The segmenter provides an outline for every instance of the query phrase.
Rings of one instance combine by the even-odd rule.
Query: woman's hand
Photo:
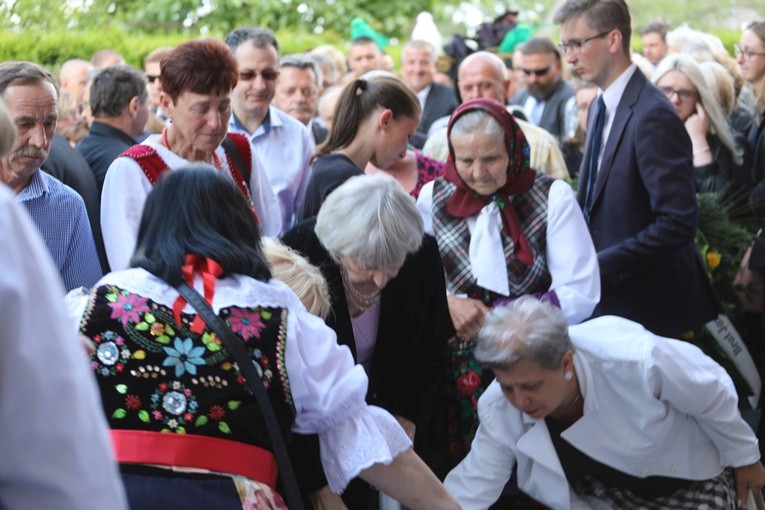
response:
[[[765,484],[765,466],[759,461],[750,465],[734,468],[736,483],[737,500],[740,506],[745,506],[749,489],[755,492],[761,490]]]
[[[458,337],[463,340],[470,340],[475,338],[483,324],[485,315],[491,309],[476,299],[447,295],[449,311]]]
[[[692,141],[694,149],[703,148],[706,144],[706,136],[709,130],[709,120],[705,110],[699,101],[697,102],[695,108],[696,112],[689,116],[685,122],[685,126]],[[697,148],[697,142],[701,146]]]
[[[710,124],[706,112],[701,103],[697,102],[695,108],[697,112],[689,116],[685,123],[686,129],[692,142],[693,156],[693,162],[694,166],[702,166],[711,163],[713,159],[712,154],[706,136],[709,130]]]
[[[314,510],[348,510],[340,496],[331,491],[328,486],[324,486],[324,487],[310,494],[309,497],[311,503]]]

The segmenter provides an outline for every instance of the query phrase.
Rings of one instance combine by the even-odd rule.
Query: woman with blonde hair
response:
[[[310,313],[326,320],[331,310],[329,288],[320,270],[305,258],[275,238],[266,237],[262,238],[262,249],[266,260],[270,266],[272,277],[285,283],[297,296]]]
[[[721,192],[722,197],[732,197],[741,198],[750,185],[747,173],[743,165],[743,140],[736,140],[735,132],[731,129],[724,111],[712,93],[697,62],[689,56],[678,54],[672,54],[664,58],[655,72],[653,81],[667,96],[684,124],[693,144],[693,162],[697,191]]]

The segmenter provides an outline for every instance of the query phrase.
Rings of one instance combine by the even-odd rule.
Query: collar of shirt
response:
[[[603,134],[602,143],[605,144],[609,137],[616,110],[620,102],[622,96],[630,79],[631,79],[637,68],[636,64],[632,63],[607,89],[601,91],[606,108],[606,123],[604,127]],[[599,157],[599,165],[602,161],[604,151],[601,150]]]
[[[423,109],[429,93],[433,85],[429,85],[424,88],[418,92],[416,93],[417,99],[418,98],[420,103],[421,109]]]
[[[229,124],[229,131],[231,131],[246,134],[251,141],[261,136],[266,136],[270,131],[272,125],[282,125],[278,120],[278,116],[272,111],[273,107],[269,106],[269,107],[266,117],[258,128],[254,133],[249,133],[249,132],[237,117],[235,113],[232,112]],[[272,123],[272,119],[276,120]]]
[[[606,108],[607,119],[611,119],[619,103],[629,81],[635,72],[637,68],[636,64],[632,63],[606,90],[601,90]]]
[[[20,203],[38,198],[49,192],[47,184],[40,174],[42,170],[38,170],[34,172],[27,186],[21,190],[17,196],[17,202]]]

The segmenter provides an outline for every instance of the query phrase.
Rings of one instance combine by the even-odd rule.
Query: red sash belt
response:
[[[275,456],[267,450],[256,446],[229,440],[198,435],[166,433],[147,431],[111,429],[111,438],[117,460],[121,463],[151,464],[205,469],[211,471],[239,475],[255,480],[275,489],[278,472]]]

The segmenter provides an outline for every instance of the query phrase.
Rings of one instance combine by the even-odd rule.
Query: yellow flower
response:
[[[713,270],[719,266],[721,259],[721,253],[711,250],[706,253],[706,262],[710,270]]]

